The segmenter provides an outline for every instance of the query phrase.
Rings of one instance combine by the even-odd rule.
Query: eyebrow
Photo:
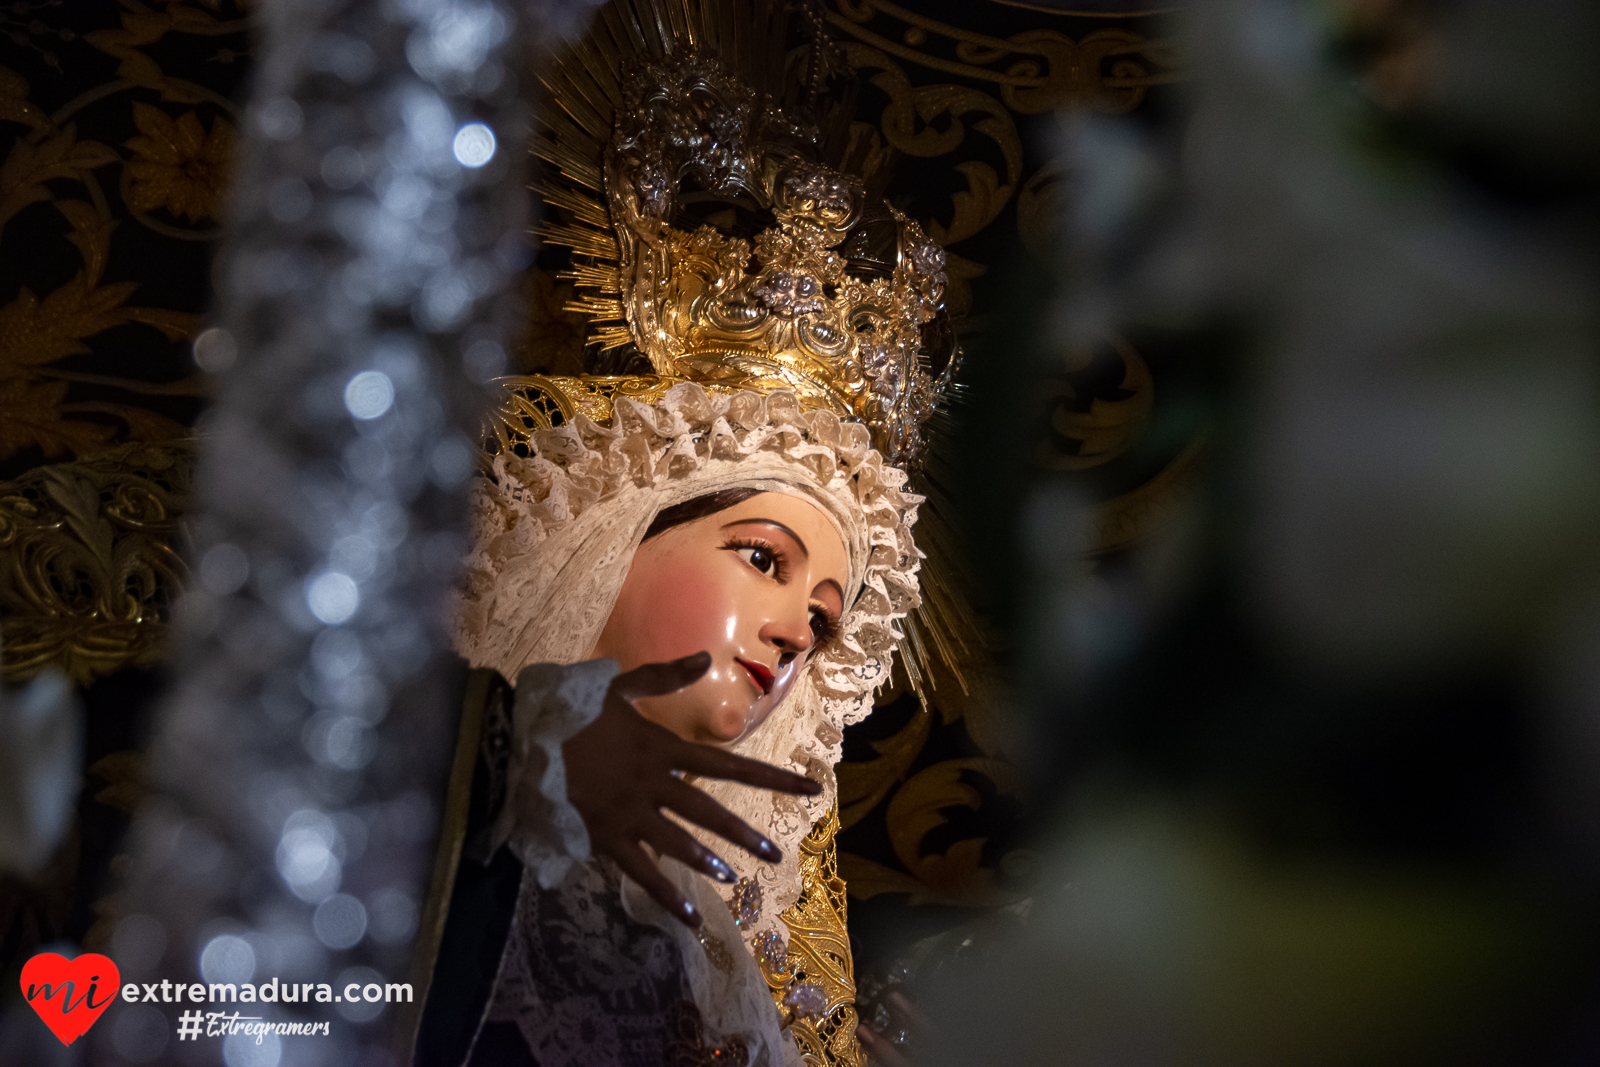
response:
[[[724,528],[736,526],[759,524],[773,527],[783,532],[797,544],[803,556],[809,560],[809,551],[804,541],[795,531],[778,521],[764,518],[751,518],[753,519],[737,520],[724,524]]]
[[[831,586],[839,598],[840,604],[840,612],[842,616],[845,607],[842,587],[839,582],[831,578],[823,580],[819,585]]]
[[[803,556],[809,561],[809,551],[803,539],[793,530],[784,524],[775,520],[766,518],[750,518],[752,519],[736,520],[724,524],[724,528],[746,525],[765,525],[773,527],[783,532],[795,542]],[[838,581],[829,578],[818,584],[832,586],[839,598],[842,612],[844,605],[844,597],[842,587]]]

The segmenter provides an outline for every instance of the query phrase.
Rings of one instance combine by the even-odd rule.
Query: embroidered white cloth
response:
[[[608,687],[620,670],[615,659],[597,659],[570,665],[531,664],[517,676],[512,716],[512,751],[508,769],[506,793],[491,833],[491,851],[505,844],[545,890],[557,886],[572,864],[590,858],[590,840],[580,814],[568,799],[562,744],[599,716]]]

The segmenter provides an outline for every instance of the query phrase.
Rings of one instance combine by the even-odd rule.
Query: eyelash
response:
[[[775,566],[774,578],[781,583],[788,581],[789,567],[787,555],[777,546],[764,540],[747,538],[731,538],[725,545],[726,549],[733,551],[752,549],[758,550],[771,556]],[[811,627],[813,634],[813,650],[820,650],[837,636],[839,628],[838,621],[824,609],[813,606],[811,614]]]
[[[790,569],[787,555],[777,546],[769,542],[758,539],[740,538],[730,538],[725,547],[736,552],[749,549],[758,550],[772,557],[775,565],[775,571],[771,576],[781,584],[786,583],[789,576]]]
[[[837,621],[828,611],[818,608],[814,608],[812,613],[813,651],[818,651],[828,646],[838,634],[839,626]]]

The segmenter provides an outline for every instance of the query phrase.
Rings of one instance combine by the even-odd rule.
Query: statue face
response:
[[[637,550],[616,605],[595,647],[594,656],[616,658],[623,670],[707,651],[713,659],[707,674],[684,691],[636,702],[643,715],[690,741],[718,744],[734,741],[764,720],[783,699],[815,649],[836,631],[843,608],[849,556],[836,528],[816,506],[799,497],[781,493],[761,493],[723,511],[671,528],[646,542]]]

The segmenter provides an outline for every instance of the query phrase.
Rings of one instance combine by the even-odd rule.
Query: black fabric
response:
[[[473,1048],[467,1067],[538,1067],[538,1063],[529,1050],[517,1025],[509,1022],[490,1021],[484,1025]]]
[[[413,1058],[414,1067],[459,1067],[466,1061],[475,1033],[487,1009],[514,914],[524,868],[508,850],[501,848],[486,863],[463,855],[454,879],[444,931],[422,1016]],[[504,766],[497,766],[502,741],[497,735],[497,723],[507,718],[512,689],[496,674],[488,686],[468,684],[467,693],[481,693],[486,703],[482,716],[486,733],[476,755],[465,841],[479,839],[492,821],[503,796]]]

